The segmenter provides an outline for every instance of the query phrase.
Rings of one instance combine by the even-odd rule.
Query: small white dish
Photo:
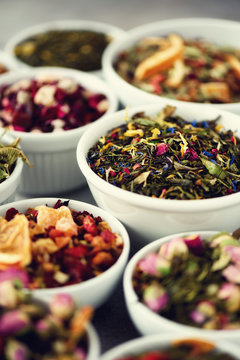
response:
[[[226,340],[235,344],[239,344],[240,329],[232,330],[229,329],[225,330],[208,330],[195,327],[178,323],[156,313],[149,309],[146,305],[139,301],[138,297],[132,285],[133,273],[139,260],[144,259],[148,254],[157,252],[161,245],[175,238],[191,235],[194,232],[185,232],[160,238],[145,246],[132,257],[127,266],[124,273],[123,283],[124,295],[128,312],[134,324],[140,333],[140,334],[145,335],[155,334],[170,335],[174,333],[180,336],[184,333],[189,336],[198,337],[205,336],[208,338],[219,341]],[[199,234],[203,240],[209,238],[217,233],[217,231],[196,231],[195,234]]]
[[[100,307],[112,294],[122,275],[128,259],[130,248],[130,242],[127,232],[122,224],[110,214],[103,210],[93,205],[75,200],[70,200],[68,206],[68,207],[78,211],[86,211],[95,217],[99,216],[108,223],[112,230],[114,232],[118,233],[122,237],[124,245],[120,256],[115,263],[100,275],[80,283],[61,287],[44,289],[37,289],[32,291],[32,296],[38,300],[49,302],[55,294],[65,293],[71,296],[78,306],[90,305],[94,308]],[[6,211],[10,208],[15,208],[20,212],[25,212],[29,207],[33,208],[40,205],[46,205],[53,206],[58,200],[58,198],[37,198],[33,199],[28,199],[16,201],[9,204],[6,204],[0,207],[0,216],[5,216]],[[67,201],[69,199],[60,199],[63,201]]]
[[[181,333],[180,335],[176,334],[163,334],[151,335],[142,337],[128,341],[109,350],[103,354],[100,358],[100,360],[119,360],[132,355],[139,355],[142,353],[155,350],[160,350],[170,346],[172,342],[181,340],[192,339],[201,341],[205,341],[214,345],[217,351],[226,353],[233,356],[235,360],[240,359],[238,346],[230,344],[227,342],[220,340],[220,342],[217,338],[207,337],[197,337]]]
[[[20,193],[40,195],[59,194],[79,188],[86,184],[85,179],[79,170],[75,155],[77,144],[84,131],[93,124],[91,123],[75,129],[61,132],[47,133],[22,132],[13,130],[8,131],[16,137],[20,135],[22,148],[33,166],[32,168],[24,167],[22,179],[19,189]],[[7,84],[12,84],[23,79],[31,79],[41,75],[60,78],[68,77],[73,79],[85,88],[93,93],[99,93],[106,96],[109,106],[107,112],[101,117],[104,118],[109,113],[116,111],[119,102],[109,86],[101,79],[91,74],[75,70],[60,68],[30,68],[13,71],[0,78],[0,85]]]
[[[164,97],[152,94],[133,86],[118,75],[114,68],[114,63],[118,55],[124,50],[128,49],[144,37],[153,36],[166,36],[172,33],[176,33],[183,37],[193,39],[198,38],[202,38],[222,46],[231,46],[239,49],[239,41],[236,35],[240,30],[240,23],[236,21],[210,18],[185,18],[181,19],[171,19],[145,24],[132,29],[128,32],[128,36],[109,45],[104,53],[102,63],[104,76],[115,91],[123,105],[135,106],[145,104],[160,103],[162,104],[166,101]],[[240,115],[240,102],[238,103],[213,104],[221,110],[231,111]],[[178,107],[184,101],[175,100],[171,100],[172,104]],[[201,104],[202,109],[209,104]]]

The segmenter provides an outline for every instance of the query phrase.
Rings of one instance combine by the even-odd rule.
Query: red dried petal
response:
[[[93,235],[97,235],[98,233],[98,229],[94,219],[89,215],[88,215],[84,218],[83,223],[84,229],[89,233]]]
[[[116,238],[116,236],[112,231],[105,229],[106,230],[102,230],[100,235],[104,240],[104,241],[108,243],[112,243]]]
[[[88,252],[88,248],[87,247],[83,245],[80,245],[72,248],[68,248],[64,250],[64,254],[77,258],[84,257],[86,256]]]

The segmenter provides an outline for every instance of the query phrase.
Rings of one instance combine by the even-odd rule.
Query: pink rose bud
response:
[[[7,341],[5,348],[5,354],[7,359],[10,360],[26,360],[30,359],[29,352],[29,351],[25,345],[13,339],[11,339]]]
[[[148,274],[150,274],[156,276],[163,276],[169,274],[171,266],[169,261],[167,260],[155,253],[154,253],[147,255],[145,259],[139,261],[138,265],[140,269]]]
[[[235,265],[229,265],[228,267],[223,270],[222,274],[229,282],[234,283],[240,284],[240,267],[239,267]]]
[[[217,294],[218,298],[222,300],[224,300],[224,302],[229,313],[230,312],[235,312],[240,310],[240,287],[234,284],[230,283],[226,283],[222,285]]]
[[[164,309],[168,302],[168,295],[166,291],[162,286],[157,283],[153,283],[147,287],[144,291],[143,296],[143,301],[152,311],[157,312],[162,311],[160,310]]]
[[[26,271],[22,269],[13,268],[9,268],[9,269],[2,271],[0,271],[0,282],[8,280],[9,281],[19,281],[22,283],[23,287],[28,287],[29,283],[30,282],[29,277]]]
[[[232,262],[237,263],[235,264],[240,264],[240,246],[236,246],[228,245],[224,247],[224,252],[226,252],[230,255]]]
[[[19,302],[19,297],[17,289],[15,288],[13,283],[10,281],[4,281],[0,282],[0,306],[11,309],[11,308],[15,308]]]
[[[156,155],[159,156],[167,152],[168,152],[168,148],[169,148],[168,144],[162,143],[161,143],[157,145],[156,148],[157,150]]]
[[[0,336],[10,336],[16,334],[21,333],[27,330],[29,326],[30,322],[29,317],[23,312],[19,310],[14,310],[4,313],[0,318]]]
[[[206,319],[206,315],[205,315],[199,311],[197,310],[193,310],[190,314],[190,318],[192,319],[194,323],[199,324],[203,323]]]
[[[52,314],[56,316],[57,318],[62,319],[68,319],[73,313],[75,309],[75,303],[71,296],[70,296],[66,294],[57,294],[59,295],[55,295],[52,299],[49,306]]]
[[[176,256],[180,257],[184,259],[187,257],[188,253],[188,248],[182,238],[175,238],[170,241],[163,244],[160,248],[158,254],[170,261]]]
[[[79,360],[85,360],[87,359],[87,355],[85,351],[84,350],[80,348],[76,348],[74,351],[74,355],[75,355],[74,359]]]
[[[184,238],[184,241],[190,251],[196,255],[198,255],[202,253],[203,249],[203,244],[201,239],[199,235],[192,234],[194,235],[190,235]]]

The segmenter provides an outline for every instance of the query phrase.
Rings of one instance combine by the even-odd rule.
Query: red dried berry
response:
[[[154,352],[149,353],[142,356],[141,359],[142,360],[168,360],[170,359],[169,355],[163,353],[157,352],[154,351]]]
[[[15,215],[19,213],[18,210],[15,209],[15,208],[11,208],[7,210],[5,215],[5,219],[8,221],[12,220],[13,219]]]
[[[89,233],[93,235],[97,235],[98,233],[98,229],[94,219],[89,215],[88,215],[84,218],[83,223],[84,229]]]
[[[104,240],[104,241],[108,243],[112,243],[116,238],[116,236],[112,231],[105,229],[106,230],[102,230],[100,234],[100,235]]]
[[[68,248],[64,250],[64,254],[69,255],[73,257],[78,258],[86,256],[88,251],[87,247],[83,245],[80,245],[72,248]]]

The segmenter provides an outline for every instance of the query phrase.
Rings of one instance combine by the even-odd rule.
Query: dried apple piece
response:
[[[230,92],[229,87],[226,83],[222,82],[207,82],[209,83],[204,83],[200,85],[200,90],[205,98],[206,99],[212,100],[212,99],[220,101],[224,103],[229,103],[230,101]]]
[[[185,67],[184,63],[182,59],[178,59],[174,62],[173,66],[174,66],[171,73],[169,77],[166,81],[166,85],[172,88],[176,88],[179,87],[182,82],[184,78],[185,72]]]
[[[227,55],[226,58],[227,61],[230,65],[233,70],[236,77],[240,80],[240,62],[237,58],[236,56],[232,55]]]

